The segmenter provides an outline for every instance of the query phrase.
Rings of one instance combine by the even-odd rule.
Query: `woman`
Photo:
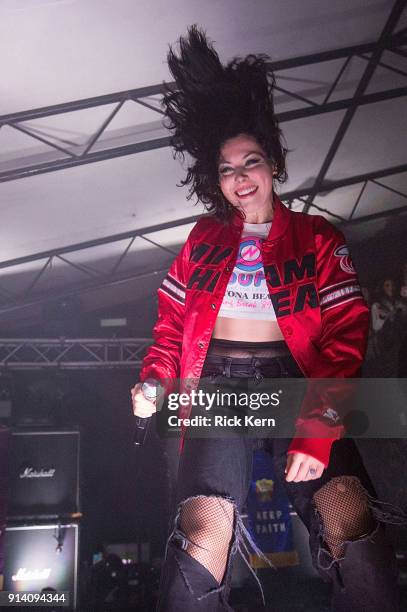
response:
[[[342,234],[321,217],[293,213],[282,205],[273,188],[286,178],[285,153],[273,108],[273,77],[264,56],[249,56],[223,66],[203,33],[193,26],[181,40],[178,57],[171,48],[167,59],[177,87],[167,91],[163,105],[173,133],[172,144],[180,156],[186,152],[194,159],[184,182],[212,214],[203,216],[193,229],[159,289],[159,314],[154,330],[154,343],[145,356],[140,381],[153,377],[166,386],[179,377],[182,391],[194,389],[201,378],[212,377],[220,387],[242,377],[250,383],[265,377],[297,377],[328,378],[357,376],[365,350],[369,316]],[[284,481],[290,500],[310,532],[311,551],[316,566],[326,579],[332,579],[334,610],[397,610],[394,559],[372,510],[374,492],[352,441],[339,439],[343,429],[338,412],[310,395],[297,421],[294,440],[276,439],[267,442],[267,448],[273,452],[276,474]],[[178,475],[177,512],[168,544],[160,591],[159,610],[230,610],[227,601],[232,559],[248,538],[240,514],[249,487],[254,443],[253,438],[192,438],[186,428]],[[132,389],[135,415],[148,418],[156,408],[142,396],[141,382]],[[181,418],[189,416],[189,406],[180,411]]]
[[[396,319],[401,318],[407,314],[407,308],[402,299],[397,297],[397,290],[395,282],[390,278],[383,281],[378,298],[372,305],[372,325],[373,331],[378,332],[382,330],[386,325],[386,321],[393,325]]]

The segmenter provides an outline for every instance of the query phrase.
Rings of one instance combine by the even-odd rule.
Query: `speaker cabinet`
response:
[[[80,511],[79,504],[79,469],[80,435],[78,430],[20,430],[12,432],[11,449],[10,489],[8,516],[10,520],[26,519],[68,517],[76,517]]]
[[[70,609],[76,609],[77,601],[77,592],[79,532],[78,524],[58,524],[12,526],[6,527],[5,540],[4,590],[14,592],[34,591],[39,593],[42,589],[51,588],[60,591],[68,591],[70,599]]]

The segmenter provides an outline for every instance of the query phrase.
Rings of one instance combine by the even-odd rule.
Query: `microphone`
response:
[[[148,427],[151,417],[147,417],[145,418],[136,416],[136,427],[133,439],[134,446],[139,447],[143,445],[146,437]],[[153,402],[157,398],[158,392],[158,388],[159,384],[155,379],[149,378],[142,385],[141,390],[143,394],[146,399]]]

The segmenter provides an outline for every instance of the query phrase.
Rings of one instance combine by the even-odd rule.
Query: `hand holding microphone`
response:
[[[133,411],[136,417],[136,427],[133,442],[135,446],[142,446],[145,440],[146,435],[151,416],[157,410],[156,405],[156,401],[161,392],[161,388],[158,382],[154,379],[148,379],[143,383],[138,383],[131,389],[131,393],[133,404]]]

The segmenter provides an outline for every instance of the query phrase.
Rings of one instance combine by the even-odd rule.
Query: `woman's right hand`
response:
[[[131,393],[133,408],[134,415],[143,418],[149,418],[157,409],[155,400],[149,400],[145,398],[142,389],[142,383],[138,383],[131,389]]]

